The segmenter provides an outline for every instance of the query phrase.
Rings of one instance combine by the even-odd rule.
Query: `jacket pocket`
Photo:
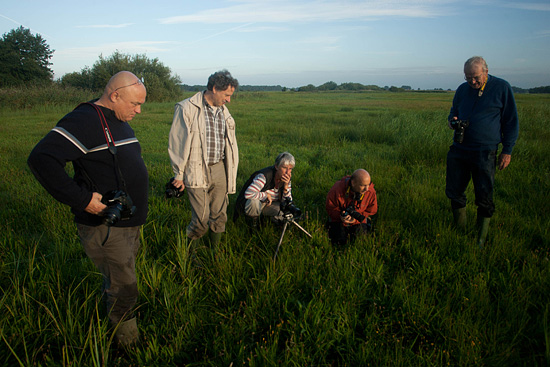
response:
[[[200,134],[198,130],[192,128],[191,133],[191,143],[189,157],[188,162],[185,169],[185,185],[191,187],[201,186],[205,183],[204,176],[204,167],[203,160],[202,147],[200,141]]]

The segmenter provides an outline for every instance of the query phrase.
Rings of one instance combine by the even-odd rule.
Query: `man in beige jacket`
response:
[[[187,236],[193,240],[199,239],[210,229],[210,240],[213,247],[219,243],[227,221],[228,194],[236,193],[236,179],[238,163],[238,150],[235,132],[235,121],[226,107],[239,83],[226,69],[213,74],[209,77],[206,91],[198,93],[176,104],[172,126],[170,132],[168,149],[174,174],[173,185],[182,192],[186,187],[192,210],[192,218],[187,228]]]

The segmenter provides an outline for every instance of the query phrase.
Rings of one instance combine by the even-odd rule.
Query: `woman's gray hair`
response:
[[[481,65],[482,69],[483,72],[487,72],[488,68],[487,64],[483,57],[479,56],[473,56],[466,61],[464,65],[464,70],[469,70],[473,65],[477,64]]]
[[[295,165],[295,158],[288,152],[283,152],[278,155],[275,161],[275,167],[286,166],[288,165],[294,167]]]

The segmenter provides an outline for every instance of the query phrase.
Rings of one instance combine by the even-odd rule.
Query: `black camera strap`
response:
[[[351,178],[349,178],[347,187],[346,191],[346,195],[354,201],[354,204],[353,204],[355,208],[360,208],[360,204],[363,199],[364,195],[365,194],[358,193],[352,190],[351,183]]]
[[[115,168],[115,174],[117,178],[117,182],[120,182],[122,185],[122,189],[127,192],[126,184],[121,171],[120,168],[117,155],[117,148],[116,146],[108,124],[102,110],[95,104],[90,102],[86,102],[79,105],[79,106],[85,104],[92,106],[97,112],[108,147],[108,151],[112,154],[114,162]]]

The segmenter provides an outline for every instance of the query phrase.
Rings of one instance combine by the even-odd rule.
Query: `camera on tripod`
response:
[[[177,198],[181,197],[184,193],[184,189],[180,191],[180,189],[174,186],[173,182],[175,179],[173,176],[165,186],[165,196],[167,199],[172,198]]]
[[[103,204],[107,205],[107,207],[103,212],[103,225],[112,226],[120,220],[128,220],[135,214],[136,208],[133,204],[132,200],[128,194],[121,190],[112,190],[105,194],[101,200]]]
[[[354,204],[351,204],[345,209],[341,212],[341,216],[344,217],[348,216],[348,215],[355,219],[361,223],[365,220],[365,216],[356,211],[355,208]]]
[[[469,120],[451,120],[450,123],[451,128],[455,130],[454,137],[454,141],[459,144],[463,142],[465,129],[469,126]]]
[[[295,221],[295,219],[299,219],[302,214],[301,210],[295,206],[290,198],[284,198],[281,202],[280,206],[280,210],[282,214],[283,229],[274,255],[274,261],[275,261],[287,227],[289,223],[292,223],[308,236],[312,238],[311,234],[310,234]]]
[[[283,214],[283,217],[287,220],[298,219],[301,217],[302,213],[300,209],[294,205],[291,199],[289,198],[284,198],[280,205],[280,209]]]

